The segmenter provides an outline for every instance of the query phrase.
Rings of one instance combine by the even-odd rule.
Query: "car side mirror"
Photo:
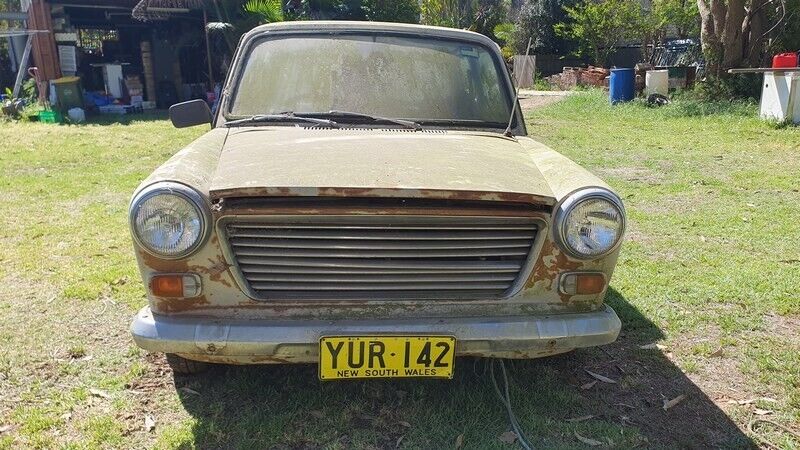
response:
[[[174,127],[179,128],[183,128],[212,123],[212,113],[205,100],[198,99],[189,101],[175,104],[169,108],[169,117]]]

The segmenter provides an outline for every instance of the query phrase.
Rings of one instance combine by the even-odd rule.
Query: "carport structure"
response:
[[[171,0],[172,5],[160,7],[152,1],[126,0],[32,0],[25,16],[28,31],[47,31],[34,34],[31,45],[32,58],[43,80],[53,80],[61,77],[78,76],[83,89],[88,92],[109,92],[108,66],[114,65],[115,74],[121,76],[113,81],[137,79],[142,81],[145,99],[157,103],[159,107],[167,107],[179,101],[204,97],[209,90],[213,90],[213,80],[222,78],[220,71],[213,67],[206,40],[204,4],[199,0]],[[146,13],[145,21],[135,18],[133,12],[137,9]]]

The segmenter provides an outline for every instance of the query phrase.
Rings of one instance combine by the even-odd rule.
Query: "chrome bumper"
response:
[[[149,351],[175,353],[191,359],[234,364],[271,363],[316,363],[318,358],[318,339],[324,335],[360,335],[405,334],[452,335],[457,339],[457,355],[508,358],[534,358],[565,352],[576,348],[601,345],[613,342],[619,334],[621,323],[613,309],[607,306],[603,310],[594,312],[543,316],[484,317],[475,318],[329,321],[251,320],[230,321],[206,318],[179,318],[153,314],[148,307],[141,309],[134,319],[130,329],[138,346]]]

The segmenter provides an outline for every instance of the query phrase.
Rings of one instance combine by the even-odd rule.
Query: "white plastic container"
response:
[[[664,69],[662,70],[650,70],[646,72],[645,79],[645,95],[648,97],[653,94],[659,94],[664,96],[668,96],[668,70]]]
[[[86,119],[85,112],[82,108],[76,108],[68,109],[68,117],[72,123],[80,123],[85,122]]]
[[[796,124],[800,124],[800,71],[777,71],[764,73],[764,79],[760,107],[760,116],[765,119],[776,120],[780,122],[790,121]]]

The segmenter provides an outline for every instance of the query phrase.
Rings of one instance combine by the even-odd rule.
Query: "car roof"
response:
[[[399,23],[358,21],[291,21],[287,22],[280,22],[263,25],[254,28],[245,35],[245,40],[264,35],[273,34],[299,32],[303,33],[320,32],[379,32],[408,34],[447,38],[474,42],[489,46],[491,48],[499,48],[498,44],[482,34],[466,30],[423,25]]]

